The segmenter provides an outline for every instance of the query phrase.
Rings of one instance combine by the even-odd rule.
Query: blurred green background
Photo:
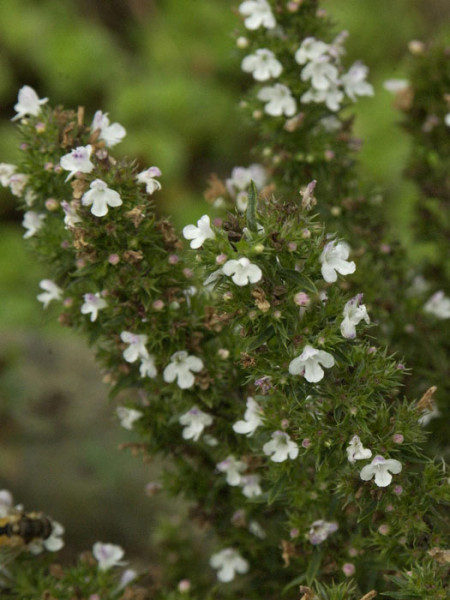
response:
[[[161,212],[173,215],[178,225],[189,223],[208,209],[201,192],[211,171],[226,178],[233,166],[251,164],[252,133],[240,114],[238,104],[249,79],[240,72],[240,54],[235,48],[233,33],[238,27],[237,1],[223,0],[1,0],[0,9],[0,162],[13,162],[17,156],[17,139],[14,125],[10,123],[18,89],[28,83],[53,104],[84,105],[89,119],[100,108],[127,128],[127,136],[113,154],[137,157],[143,166],[158,165],[163,172],[163,189],[156,198]],[[0,305],[0,444],[0,489],[7,488],[29,509],[43,509],[66,525],[70,553],[88,548],[97,540],[122,544],[129,555],[148,558],[164,501],[145,495],[145,484],[158,478],[159,465],[145,464],[116,448],[134,436],[119,428],[99,373],[84,342],[59,326],[51,306],[45,313],[36,299],[39,281],[46,276],[45,270],[26,249],[22,239],[21,217],[9,192],[0,188],[0,282],[2,293]],[[360,58],[370,67],[376,97],[362,99],[356,107],[356,133],[365,141],[361,155],[363,172],[386,192],[393,231],[408,244],[410,216],[418,197],[413,186],[400,178],[408,150],[408,138],[394,125],[400,118],[392,106],[392,97],[381,87],[384,79],[404,77],[403,64],[409,40],[450,37],[450,3],[446,0],[325,0],[322,5],[335,17],[338,30],[348,29],[348,64]]]

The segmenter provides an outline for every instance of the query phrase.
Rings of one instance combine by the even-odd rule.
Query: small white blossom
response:
[[[353,463],[357,460],[369,459],[372,455],[372,450],[364,448],[359,436],[354,435],[350,441],[349,445],[346,449],[347,454],[349,462]]]
[[[305,38],[301,45],[298,49],[295,54],[295,59],[297,63],[301,65],[305,64],[309,61],[316,61],[325,54],[329,51],[330,47],[329,45],[313,37]]]
[[[445,115],[444,121],[446,125],[446,126],[450,127],[450,112]]]
[[[341,77],[341,82],[347,95],[352,101],[356,101],[356,96],[374,96],[374,91],[372,85],[365,80],[368,74],[368,67],[358,60],[350,68],[348,72]]]
[[[422,416],[418,419],[418,423],[422,426],[426,427],[431,420],[440,416],[440,412],[434,400],[431,400],[431,408],[429,409],[424,410]]]
[[[291,440],[288,434],[282,431],[275,431],[272,435],[272,439],[263,445],[263,452],[270,457],[271,460],[275,462],[283,462],[289,458],[294,459],[298,456],[299,450],[298,446],[295,442]]]
[[[118,207],[123,203],[119,193],[107,187],[106,183],[99,179],[96,179],[90,183],[90,190],[84,193],[81,200],[83,206],[92,206],[91,211],[92,214],[97,217],[104,217],[108,212],[108,207]]]
[[[60,158],[60,166],[65,170],[69,171],[69,175],[65,179],[66,182],[78,173],[90,173],[94,168],[94,164],[91,162],[90,157],[93,149],[91,145],[81,146],[74,149],[69,153]]]
[[[3,518],[9,515],[11,510],[13,506],[13,496],[9,490],[4,489],[0,491],[0,518]]]
[[[311,80],[311,84],[315,90],[322,91],[327,90],[331,87],[337,85],[339,76],[338,68],[331,64],[328,57],[323,56],[316,61],[308,63],[303,69],[301,73],[301,80],[306,81]]]
[[[231,177],[226,180],[226,187],[230,195],[234,196],[237,191],[244,191],[250,186],[251,180],[253,180],[257,189],[261,189],[265,184],[267,179],[266,171],[262,165],[253,162],[248,168],[242,167],[234,167],[231,173]]]
[[[49,303],[54,300],[61,300],[63,292],[63,290],[52,281],[48,279],[40,280],[39,286],[45,291],[37,296],[38,301],[43,302],[43,308],[46,309]]]
[[[76,211],[73,205],[64,200],[61,203],[61,205],[65,214],[64,221],[66,228],[75,228],[77,223],[81,222],[82,220]]]
[[[219,471],[226,474],[226,479],[227,483],[231,486],[238,486],[241,482],[241,473],[246,470],[247,464],[242,461],[238,460],[232,455],[230,455],[224,460],[217,464],[216,467]]]
[[[31,189],[27,189],[25,193],[24,200],[27,206],[30,207],[33,205],[37,197],[36,193],[32,190]]]
[[[325,351],[316,349],[308,345],[306,345],[301,355],[300,355],[292,360],[289,365],[289,373],[293,375],[303,375],[308,382],[315,383],[322,380],[324,376],[324,372],[322,367],[329,368],[333,367],[335,363],[333,356],[329,353]]]
[[[197,221],[197,226],[193,225],[188,225],[183,228],[183,235],[186,239],[191,240],[190,245],[191,248],[196,249],[202,246],[206,239],[212,239],[216,236],[210,226],[210,219],[208,215],[204,215]]]
[[[134,580],[138,577],[138,572],[132,569],[127,569],[122,573],[119,584],[117,589],[118,591],[123,589],[127,586]]]
[[[212,424],[213,420],[212,416],[200,410],[197,406],[193,406],[190,410],[182,415],[179,419],[179,423],[184,426],[182,436],[185,439],[191,439],[197,442],[203,432],[204,428]]]
[[[39,99],[39,98],[35,90],[29,86],[24,86],[19,90],[18,97],[18,101],[14,107],[15,111],[19,113],[10,120],[14,121],[20,119],[28,115],[37,116],[41,110],[41,105],[47,102],[48,98]]]
[[[243,574],[247,572],[249,568],[248,561],[243,558],[234,548],[227,548],[217,553],[212,555],[210,559],[210,566],[217,570],[217,577],[220,582],[229,582],[233,580],[236,573]]]
[[[17,168],[15,165],[6,163],[0,163],[0,184],[4,187],[5,187],[9,186],[11,176],[15,173]]]
[[[320,544],[328,538],[328,536],[338,530],[338,524],[335,522],[327,522],[321,519],[313,522],[308,533],[308,537],[311,544],[316,545]]]
[[[93,554],[98,562],[100,571],[106,571],[112,567],[125,564],[121,560],[124,555],[124,550],[120,546],[111,544],[105,544],[101,542],[96,542],[93,546]]]
[[[319,90],[312,88],[303,94],[300,99],[302,103],[308,104],[309,103],[325,103],[328,109],[335,112],[339,110],[340,104],[344,98],[343,92],[335,85],[329,85],[331,86],[324,90]]]
[[[55,521],[51,521],[52,530],[50,535],[47,539],[42,539],[38,538],[33,540],[28,544],[27,548],[31,553],[36,554],[41,553],[44,549],[51,552],[55,552],[60,550],[64,545],[64,541],[61,537],[64,533],[64,527],[59,523]]]
[[[145,346],[148,340],[148,336],[144,334],[134,334],[128,331],[124,331],[119,335],[122,341],[128,344],[128,348],[124,349],[123,356],[127,362],[131,363],[135,362],[138,358],[143,359],[148,359],[149,355],[147,350]]]
[[[265,531],[257,521],[251,520],[248,526],[248,530],[254,535],[260,539],[264,539],[268,536],[267,535]]]
[[[146,185],[146,192],[151,196],[155,191],[159,191],[162,187],[160,182],[155,179],[156,177],[160,177],[162,174],[159,168],[155,166],[153,166],[148,169],[139,173],[136,177],[137,181]]]
[[[370,464],[365,466],[360,473],[361,480],[368,481],[375,477],[375,484],[380,487],[386,487],[392,482],[392,475],[389,473],[397,474],[401,472],[402,466],[400,462],[394,459],[386,459],[380,455],[376,455]]]
[[[350,247],[344,242],[330,241],[332,242],[327,243],[319,259],[322,265],[321,269],[322,275],[326,282],[335,282],[337,279],[337,274],[346,275],[353,273],[357,267],[353,261],[349,262],[347,259],[350,253]]]
[[[88,293],[84,295],[84,302],[81,307],[81,314],[91,314],[90,320],[93,322],[97,319],[98,311],[103,309],[107,307],[107,303],[100,295],[100,293]]]
[[[249,55],[243,59],[241,67],[243,71],[251,73],[256,81],[265,81],[273,77],[275,78],[279,76],[283,69],[281,64],[275,57],[274,53],[267,49],[257,49],[254,54]]]
[[[394,94],[400,92],[406,91],[409,87],[409,81],[406,79],[389,79],[384,81],[383,86],[385,90]]]
[[[140,411],[135,409],[131,409],[124,406],[120,406],[116,408],[116,413],[120,421],[120,425],[128,430],[132,430],[134,422],[141,418],[144,414]]]
[[[164,369],[163,376],[165,382],[170,383],[176,379],[178,386],[182,389],[187,389],[193,386],[195,379],[193,373],[200,372],[203,368],[203,362],[200,358],[190,355],[185,351],[177,351],[171,357],[171,361],[168,366]]]
[[[226,276],[231,276],[234,283],[239,286],[244,286],[249,284],[258,282],[262,277],[262,270],[257,266],[250,262],[248,258],[241,258],[237,260],[232,259],[226,262],[222,267],[222,271]]]
[[[15,173],[10,176],[9,181],[9,186],[12,194],[19,198],[23,195],[27,182],[28,184],[29,176],[21,173]]]
[[[247,18],[243,22],[248,30],[255,30],[262,26],[268,29],[272,29],[277,25],[270,6],[266,0],[245,0],[239,7],[239,12]]]
[[[248,498],[253,498],[262,495],[262,490],[260,486],[260,481],[261,477],[256,474],[250,474],[241,476],[240,484],[242,487],[242,491],[244,495]]]
[[[278,83],[273,86],[262,87],[257,96],[259,100],[266,102],[264,109],[266,113],[272,116],[279,116],[283,115],[288,116],[292,116],[295,114],[297,106],[289,88],[282,84]]]
[[[40,214],[33,211],[28,211],[24,213],[24,217],[22,221],[22,226],[27,230],[23,237],[23,238],[28,239],[34,235],[40,230],[43,225],[44,220],[46,216],[45,214]]]
[[[245,434],[250,437],[262,423],[262,416],[263,412],[261,406],[251,397],[247,397],[246,410],[244,414],[244,420],[237,421],[233,426],[233,430],[237,433],[241,434]]]
[[[143,377],[155,378],[157,374],[157,370],[155,364],[155,358],[152,354],[145,357],[141,357],[141,362],[139,370],[140,372],[140,376]]]
[[[443,291],[441,290],[431,296],[429,300],[425,304],[423,308],[424,311],[440,319],[444,320],[450,318],[450,298],[446,297]]]
[[[112,147],[119,143],[126,136],[126,130],[120,123],[110,123],[107,113],[103,113],[99,110],[95,113],[91,127],[92,131],[100,130],[99,139],[104,141],[107,147]]]
[[[345,304],[343,312],[344,319],[341,324],[340,329],[344,338],[352,339],[356,337],[356,327],[363,319],[368,325],[370,321],[365,304],[361,304],[363,297],[362,293],[357,295]]]

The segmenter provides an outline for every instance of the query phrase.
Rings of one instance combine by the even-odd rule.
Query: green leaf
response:
[[[302,574],[289,582],[282,590],[282,594],[284,594],[291,589],[305,581],[306,577],[306,574]]]
[[[322,560],[323,554],[323,550],[317,548],[314,553],[308,565],[306,573],[307,583],[309,586],[312,583],[320,568]]]
[[[246,216],[248,229],[253,232],[257,232],[256,210],[258,193],[257,192],[256,186],[253,180],[251,180],[250,187],[248,195],[248,200],[247,211]]]
[[[248,351],[252,351],[264,344],[264,343],[274,336],[275,331],[272,325],[271,325],[263,331],[260,335],[256,337],[251,340],[248,346]]]

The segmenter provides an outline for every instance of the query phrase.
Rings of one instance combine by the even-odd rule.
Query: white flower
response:
[[[39,286],[45,291],[37,296],[38,301],[43,302],[43,308],[46,309],[49,303],[54,300],[61,300],[63,292],[63,290],[52,281],[48,279],[40,280]]]
[[[354,435],[350,441],[349,445],[346,449],[347,454],[349,462],[353,463],[357,460],[369,459],[372,455],[372,450],[364,448],[359,436]]]
[[[238,486],[241,482],[241,473],[246,470],[247,464],[242,461],[235,459],[234,455],[229,455],[227,458],[216,465],[217,469],[221,472],[226,473],[226,479],[227,483],[231,486]]]
[[[107,303],[102,297],[101,299],[100,293],[88,293],[84,295],[84,302],[81,307],[81,314],[91,314],[90,320],[93,322],[97,319],[98,311],[103,309],[107,307]]]
[[[237,421],[233,426],[233,430],[237,433],[242,434],[246,434],[250,437],[262,423],[262,416],[263,412],[261,406],[251,397],[247,397],[246,410],[244,414],[244,420]]]
[[[392,93],[396,93],[406,91],[409,87],[409,81],[406,79],[389,79],[384,81],[383,86],[385,90]]]
[[[45,539],[34,539],[28,544],[27,548],[31,553],[36,554],[41,553],[44,549],[48,551],[55,552],[60,550],[64,546],[64,542],[61,538],[64,532],[64,528],[59,522],[51,521],[52,528],[51,533],[49,537]]]
[[[137,181],[146,185],[146,192],[151,196],[155,191],[159,191],[161,188],[161,183],[154,178],[156,177],[160,177],[162,174],[159,168],[155,166],[153,166],[148,169],[139,173],[136,177]]]
[[[124,550],[120,546],[111,544],[104,544],[101,542],[96,542],[93,546],[93,554],[98,562],[100,571],[105,571],[116,565],[122,565],[124,564],[121,560],[124,554]]]
[[[22,223],[23,227],[27,229],[26,233],[23,236],[23,238],[27,239],[31,237],[37,233],[41,228],[43,226],[43,222],[46,216],[45,214],[40,214],[33,211],[28,211],[24,213],[24,217]]]
[[[402,469],[402,465],[398,460],[392,459],[385,459],[383,456],[376,455],[370,464],[365,466],[360,473],[361,480],[368,481],[375,477],[375,484],[380,487],[386,487],[392,482],[392,475],[388,472],[390,471],[394,474],[400,473]]]
[[[330,111],[336,111],[340,109],[340,104],[344,97],[343,92],[335,85],[330,85],[330,87],[324,90],[317,90],[312,88],[303,94],[300,99],[302,103],[324,103]]]
[[[276,59],[274,53],[267,49],[257,49],[254,54],[249,55],[243,59],[241,66],[243,71],[253,74],[254,79],[258,81],[265,81],[273,77],[278,77],[281,73],[283,69],[281,63]]]
[[[66,228],[73,228],[77,226],[75,225],[83,220],[80,217],[77,213],[74,207],[65,200],[61,202],[61,205],[65,214],[64,221]]]
[[[140,411],[135,409],[131,409],[124,406],[120,406],[116,408],[116,413],[120,421],[121,426],[128,430],[132,430],[134,422],[142,417],[143,413]]]
[[[10,176],[9,181],[9,186],[12,194],[18,197],[21,197],[25,189],[25,187],[29,180],[29,176],[21,173],[15,173]]]
[[[239,7],[239,11],[243,16],[247,17],[244,21],[246,28],[250,30],[255,30],[262,26],[268,29],[272,29],[277,25],[270,6],[266,0],[245,0]]]
[[[258,522],[257,522],[253,520],[249,522],[248,529],[251,533],[260,539],[264,539],[268,536],[267,535],[265,531]]]
[[[130,583],[138,577],[138,573],[135,570],[131,569],[126,569],[122,574],[120,580],[119,585],[117,589],[118,591],[124,589]]]
[[[280,116],[284,114],[286,116],[292,116],[295,114],[297,106],[289,88],[282,84],[278,83],[273,86],[263,87],[259,92],[257,96],[259,100],[266,102],[264,109],[266,113],[272,116]]]
[[[450,127],[450,112],[445,115],[444,121],[446,125],[446,126]]]
[[[17,167],[15,165],[6,163],[0,163],[0,184],[4,187],[10,186],[9,185],[10,179],[12,175],[16,172]]]
[[[355,327],[359,324],[362,319],[368,324],[370,321],[365,304],[361,304],[363,297],[362,293],[357,295],[345,304],[343,312],[344,319],[341,324],[340,329],[344,338],[352,339],[356,337],[356,331]]]
[[[84,206],[91,206],[92,204],[91,212],[94,216],[101,217],[105,216],[108,212],[108,207],[118,207],[123,203],[118,192],[107,187],[106,183],[99,179],[96,179],[90,183],[90,190],[89,190],[83,194],[81,201]]]
[[[226,180],[226,187],[230,195],[234,196],[236,190],[241,191],[245,190],[250,186],[251,180],[253,180],[257,189],[259,190],[265,185],[267,178],[266,172],[263,166],[257,163],[253,163],[248,168],[240,167],[234,167],[231,173],[231,177]]]
[[[177,351],[171,357],[171,361],[168,366],[164,369],[163,376],[165,382],[170,383],[177,379],[178,386],[182,389],[188,389],[194,384],[195,378],[192,372],[200,372],[203,368],[203,362],[200,358],[190,355],[185,351]]]
[[[157,374],[157,370],[155,364],[155,359],[153,355],[149,355],[145,357],[141,357],[141,362],[139,370],[140,370],[140,376],[143,377],[155,378]]]
[[[13,505],[13,496],[9,490],[4,489],[0,491],[0,518],[3,518],[9,515]]]
[[[301,79],[304,81],[311,80],[313,88],[320,91],[327,90],[331,87],[337,85],[339,76],[338,69],[330,63],[329,58],[324,56],[313,62],[308,63],[303,69],[301,73]]]
[[[211,556],[210,561],[211,567],[217,570],[217,578],[222,582],[229,582],[233,580],[236,573],[243,574],[247,572],[249,568],[248,562],[233,548],[227,548]]]
[[[89,173],[94,169],[94,165],[91,161],[90,158],[92,151],[92,146],[90,145],[84,146],[86,147],[81,146],[74,149],[69,153],[60,158],[60,166],[65,170],[69,171],[69,175],[65,179],[66,182],[78,173]]]
[[[326,282],[335,282],[337,279],[337,273],[344,275],[352,274],[356,268],[354,261],[348,262],[347,259],[350,253],[350,247],[344,242],[330,241],[332,242],[327,243],[319,259],[322,265],[321,269],[322,275]]]
[[[418,419],[418,423],[422,426],[427,426],[428,424],[431,420],[440,416],[440,412],[436,405],[435,401],[431,399],[431,408],[429,409],[425,409],[423,412],[422,416]]]
[[[37,116],[41,109],[41,105],[47,102],[48,98],[40,99],[34,89],[29,86],[24,86],[19,90],[18,97],[18,101],[14,107],[15,110],[18,114],[10,120],[14,121],[20,119],[27,115]]]
[[[443,291],[441,290],[431,296],[431,297],[425,304],[423,308],[424,311],[435,316],[436,318],[444,320],[450,318],[450,298],[446,297]]]
[[[322,366],[326,368],[331,368],[335,363],[333,356],[329,353],[325,351],[316,349],[307,344],[303,350],[302,354],[292,360],[289,365],[289,373],[293,375],[303,375],[308,382],[315,383],[322,380],[324,373]]]
[[[356,96],[374,96],[374,91],[372,85],[365,80],[368,74],[368,67],[359,61],[356,61],[350,68],[348,72],[341,77],[341,82],[347,95],[351,100],[356,101]]]
[[[210,219],[208,215],[204,215],[197,221],[197,226],[193,225],[188,225],[183,228],[183,235],[185,239],[192,240],[190,243],[190,248],[196,249],[203,245],[206,239],[212,239],[216,236],[210,226]]]
[[[245,475],[241,476],[240,484],[242,487],[242,491],[244,495],[248,498],[253,498],[258,496],[262,494],[262,490],[259,484],[260,480],[260,476],[256,474]]]
[[[294,460],[298,455],[299,451],[298,446],[295,442],[291,440],[288,434],[282,431],[275,431],[272,435],[272,440],[263,445],[263,452],[270,457],[271,460],[275,462],[282,462],[289,458]]]
[[[305,38],[301,45],[298,49],[295,54],[295,59],[297,63],[301,65],[305,64],[309,61],[316,61],[325,54],[327,53],[330,47],[329,45],[319,40],[317,40],[313,37]]]
[[[127,362],[131,363],[135,362],[139,358],[144,359],[148,359],[149,355],[147,350],[145,346],[148,340],[148,336],[144,334],[134,334],[127,331],[123,331],[120,335],[121,340],[129,345],[123,353],[123,357]]]
[[[321,519],[316,521],[312,523],[311,527],[308,533],[308,537],[311,544],[316,545],[320,544],[327,539],[330,534],[338,530],[338,524],[335,522],[327,522]]]
[[[234,283],[239,286],[244,286],[249,284],[258,282],[262,277],[262,270],[257,266],[250,262],[248,258],[241,258],[237,260],[229,260],[222,266],[222,271],[226,276],[231,276]]]
[[[196,442],[200,437],[205,427],[211,425],[213,421],[213,417],[210,415],[200,410],[197,406],[193,406],[189,411],[182,415],[179,419],[179,423],[184,426],[182,437],[185,439],[191,439]]]
[[[107,147],[112,147],[120,142],[126,136],[126,131],[124,127],[118,123],[111,124],[107,115],[107,113],[103,113],[99,110],[95,113],[91,127],[93,131],[100,129],[99,139],[104,141]]]

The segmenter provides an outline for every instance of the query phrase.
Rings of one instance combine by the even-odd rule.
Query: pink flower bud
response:
[[[294,301],[298,306],[308,306],[310,303],[310,298],[308,294],[304,292],[300,292],[294,295]]]
[[[299,533],[299,529],[297,528],[292,528],[290,531],[290,535],[291,539],[298,537]]]
[[[288,245],[288,250],[292,252],[296,251],[297,249],[297,243],[295,242],[289,242]]]
[[[222,253],[217,256],[216,257],[216,263],[222,265],[220,264],[224,264],[227,260],[228,256]]]
[[[169,264],[173,265],[178,263],[180,259],[179,258],[177,255],[170,255],[168,259]]]
[[[343,573],[344,571],[345,576],[350,577],[354,575],[355,571],[355,565],[352,563],[345,563],[342,568]]]
[[[115,265],[119,263],[120,259],[119,255],[117,254],[111,254],[108,258],[108,262],[113,265]]]
[[[390,529],[389,525],[385,524],[383,524],[378,527],[378,532],[384,536],[389,534]]]
[[[50,211],[54,211],[58,209],[59,205],[59,203],[56,199],[52,198],[50,198],[45,201],[45,205],[46,209]]]
[[[392,438],[394,442],[394,443],[398,444],[402,444],[404,440],[404,436],[401,434],[396,433],[396,434],[393,435]]]
[[[303,448],[307,448],[311,446],[311,442],[310,439],[306,438],[302,440],[301,444]]]
[[[165,305],[164,302],[160,299],[156,300],[152,303],[152,305],[153,309],[159,311],[163,309]]]
[[[192,270],[188,268],[184,268],[183,271],[184,276],[187,278],[192,278],[194,274]]]
[[[178,591],[182,593],[188,592],[190,590],[191,586],[190,580],[186,579],[182,579],[178,584]]]
[[[396,495],[400,495],[403,491],[403,489],[401,485],[396,485],[393,490]]]

